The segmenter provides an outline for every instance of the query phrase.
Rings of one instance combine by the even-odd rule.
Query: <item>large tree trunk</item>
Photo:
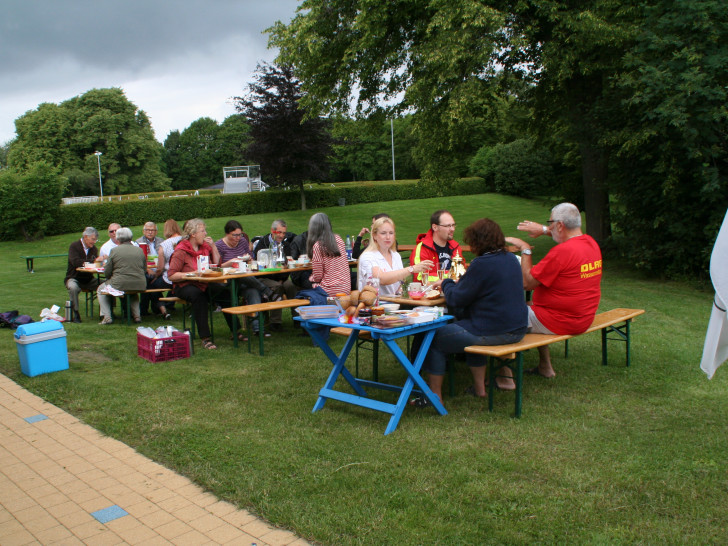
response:
[[[300,183],[299,181],[299,186],[301,202],[301,210],[306,210],[306,200],[304,188],[304,183],[302,180]]]
[[[582,172],[586,219],[586,232],[595,239],[601,247],[611,233],[611,225],[609,203],[609,195],[607,185],[608,161],[609,152],[604,149],[589,143],[581,142],[580,147],[582,159]]]

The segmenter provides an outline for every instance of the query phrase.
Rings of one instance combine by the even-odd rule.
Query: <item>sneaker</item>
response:
[[[259,335],[259,330],[254,330],[253,333],[253,337],[258,337]],[[264,337],[267,338],[267,337],[271,337],[271,335],[268,331],[264,332]]]
[[[432,403],[428,399],[423,396],[419,396],[410,400],[409,404],[417,408],[426,408],[432,406]]]
[[[101,321],[100,320],[99,325],[106,325],[111,324],[113,323],[113,319],[111,317],[105,316],[107,317],[103,317]]]

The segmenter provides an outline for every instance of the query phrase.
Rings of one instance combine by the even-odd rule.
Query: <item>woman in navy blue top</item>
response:
[[[460,308],[459,320],[438,329],[426,357],[423,369],[429,373],[428,385],[442,399],[442,385],[448,354],[464,353],[464,348],[471,345],[497,345],[515,343],[521,340],[527,331],[528,323],[528,313],[525,301],[521,268],[516,256],[507,251],[504,235],[498,223],[484,217],[471,225],[464,231],[464,239],[476,256],[457,283],[450,279],[435,282],[435,286],[441,283],[441,289],[450,308]],[[466,360],[474,378],[473,395],[485,397],[485,356],[466,353]],[[418,406],[427,405],[426,398],[418,398],[413,401]]]

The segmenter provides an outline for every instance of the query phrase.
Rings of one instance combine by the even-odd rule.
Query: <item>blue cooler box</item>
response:
[[[68,369],[69,367],[66,339],[66,333],[61,323],[54,320],[27,324],[18,327],[14,335],[18,351],[22,373],[30,377],[42,374]]]

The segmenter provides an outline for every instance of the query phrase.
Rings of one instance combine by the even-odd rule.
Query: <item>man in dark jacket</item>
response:
[[[285,221],[281,219],[276,219],[272,224],[270,234],[260,237],[254,245],[253,250],[253,256],[256,260],[260,250],[272,248],[275,245],[283,244],[283,257],[291,256],[291,244],[296,234],[287,231],[287,225]],[[259,277],[261,282],[278,294],[293,298],[298,291],[296,287],[290,279],[287,273],[268,275]],[[271,325],[270,331],[282,331],[282,310],[275,310],[270,312]]]
[[[77,323],[81,322],[79,310],[79,293],[83,290],[95,291],[99,284],[98,280],[93,273],[78,272],[77,269],[83,266],[85,262],[94,262],[98,256],[98,249],[94,246],[98,239],[98,231],[92,227],[87,227],[84,231],[81,239],[75,241],[69,246],[67,271],[64,283],[68,291],[69,297],[73,311],[72,314],[72,321]]]

